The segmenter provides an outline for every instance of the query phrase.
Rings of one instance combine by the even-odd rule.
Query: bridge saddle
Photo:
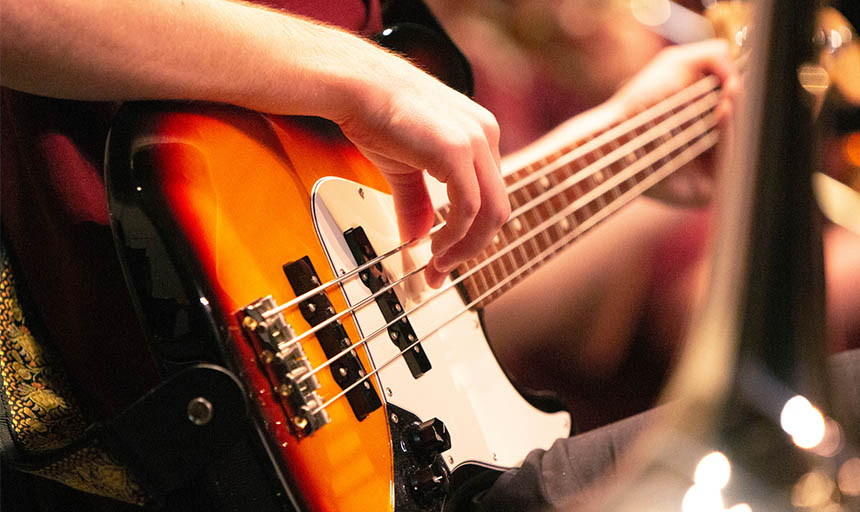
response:
[[[313,370],[301,344],[293,341],[295,334],[292,328],[285,320],[281,313],[269,316],[265,314],[277,307],[273,297],[269,296],[258,300],[241,309],[237,314],[241,326],[246,337],[251,344],[261,366],[264,370],[285,414],[290,420],[289,424],[292,432],[298,437],[306,437],[331,421],[325,409],[319,409],[323,402],[317,391],[320,385],[316,375],[306,376]]]

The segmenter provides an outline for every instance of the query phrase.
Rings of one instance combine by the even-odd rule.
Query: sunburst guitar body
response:
[[[544,447],[571,430],[567,413],[544,413],[528,404],[505,378],[484,338],[476,312],[464,311],[465,302],[455,288],[434,298],[419,272],[401,283],[395,282],[430,255],[425,243],[355,273],[371,250],[380,255],[400,246],[388,187],[378,171],[342,136],[336,126],[320,119],[273,117],[228,106],[201,104],[127,104],[111,134],[107,178],[112,218],[122,261],[156,355],[173,369],[202,360],[222,365],[240,378],[254,418],[295,505],[314,511],[390,510],[442,510],[450,480],[476,467],[500,469],[517,465],[531,448]],[[339,277],[344,281],[301,300],[304,293]],[[283,303],[290,307],[266,315]],[[329,320],[310,335],[303,333]],[[378,281],[374,294],[369,282]]]

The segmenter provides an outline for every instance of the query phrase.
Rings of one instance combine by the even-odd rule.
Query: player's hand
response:
[[[615,94],[610,101],[616,103],[626,118],[691,84],[710,73],[721,81],[721,99],[715,111],[721,130],[725,131],[739,88],[739,79],[730,55],[729,43],[721,40],[710,40],[692,44],[668,47],[656,55],[649,63]],[[704,154],[650,190],[649,195],[674,204],[699,205],[708,201],[712,194],[713,177],[716,158],[712,150]]]
[[[475,255],[487,245],[510,214],[510,204],[500,176],[499,129],[494,116],[481,106],[399,58],[387,54],[377,60],[372,78],[363,82],[355,89],[353,106],[336,120],[345,134],[384,174],[392,188],[401,236],[404,242],[426,234],[433,225],[434,212],[424,180],[423,171],[447,185],[450,210],[445,226],[432,237],[431,249],[433,254],[425,273],[428,284],[438,288],[448,273],[459,263]]]

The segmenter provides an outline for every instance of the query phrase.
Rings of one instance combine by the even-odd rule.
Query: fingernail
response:
[[[445,263],[444,261],[440,261],[437,257],[433,263],[435,270],[443,274],[447,274],[451,272],[456,266],[456,262],[454,263]]]
[[[425,272],[425,278],[427,282],[430,287],[436,289],[440,288],[444,280],[444,274],[438,274],[434,269],[428,268]]]

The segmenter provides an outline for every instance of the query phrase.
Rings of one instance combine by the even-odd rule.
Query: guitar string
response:
[[[411,271],[372,294],[365,297],[351,307],[342,311],[307,330],[291,340],[284,342],[277,348],[285,350],[338,320],[344,316],[368,305],[378,296],[385,293],[396,285],[426,268],[426,264]],[[604,194],[615,187],[616,183],[622,182],[630,178],[629,174],[638,171],[637,167],[643,167],[651,164],[657,160],[648,158],[656,152],[651,152],[619,172],[573,202],[565,206],[565,210],[572,209],[575,213],[581,206],[587,204],[596,197]],[[533,238],[532,233],[545,231],[542,227],[549,222],[550,227],[557,222],[549,219],[516,239],[520,241],[470,270],[463,278],[470,276],[529,239]],[[516,215],[512,215],[508,222],[527,211],[526,206],[535,206],[541,204],[545,196],[555,196],[565,191],[580,181],[580,178],[569,183],[569,179],[553,186],[550,190],[519,208]],[[674,116],[680,116],[692,107],[698,106],[700,111],[694,113],[674,126],[682,126],[712,109],[715,103],[713,96],[706,96]],[[600,159],[582,169],[578,174],[585,175],[583,179],[598,173],[605,169],[605,159]],[[616,159],[612,163],[619,162],[642,148],[654,139],[650,139],[630,152]],[[682,144],[693,138],[680,142],[676,136],[663,144],[668,145],[673,143]],[[619,148],[629,148],[638,138],[630,141]],[[364,264],[358,268],[364,270],[368,266]],[[617,150],[607,155],[618,154]],[[672,151],[678,148],[672,146]]]
[[[367,343],[383,333],[387,328],[431,302],[485,266],[497,259],[556,223],[562,218],[578,210],[581,206],[574,202],[567,206],[564,211],[560,212],[553,217],[540,224],[518,239],[504,250],[497,253],[486,260],[480,265],[459,276],[440,289],[433,295],[423,302],[400,314],[389,322],[370,334],[350,345],[337,354],[298,379],[296,383],[301,383],[357,347]],[[583,223],[578,225],[576,230],[572,231],[574,238],[585,231],[634,197],[630,197],[632,193],[638,195],[637,190],[644,190],[640,184],[656,182],[647,178],[611,202]],[[711,114],[711,124],[705,123],[705,118],[695,123],[703,125],[705,129],[686,138],[687,131],[694,129],[694,125],[675,137],[686,139],[670,149],[666,150],[668,143],[655,149],[645,157],[660,153],[655,159],[663,158],[677,150],[679,146],[691,140],[703,137],[712,132],[712,128],[717,123]],[[652,174],[662,173],[664,177],[678,168],[666,170],[674,158]],[[616,205],[617,200],[628,197],[624,202]],[[624,178],[625,181],[635,176],[635,172],[630,176]],[[649,169],[640,169],[636,172],[646,171]],[[563,239],[567,239],[572,235],[568,234]],[[285,355],[282,350],[278,355]],[[505,279],[503,283],[507,282],[511,279]],[[599,194],[605,194],[605,190]],[[589,200],[583,203],[588,204]],[[486,294],[480,296],[484,298]],[[402,278],[399,282],[406,278]]]
[[[396,281],[388,284],[373,294],[365,297],[348,309],[342,311],[320,323],[291,340],[283,343],[283,349],[299,342],[348,314],[362,308],[371,303],[373,299],[386,292],[396,285],[423,270],[426,264],[409,272]],[[636,167],[650,165],[654,161],[648,159],[649,154],[642,158],[605,181],[566,207],[578,209],[580,204],[586,204],[597,196],[602,195],[613,188],[615,184],[629,179],[629,174],[636,171]],[[519,208],[517,215],[524,213],[525,207],[541,203],[543,198],[547,196],[558,195],[581,180],[575,180],[570,183],[566,181],[555,185],[546,193]],[[603,170],[605,159],[601,159],[582,169],[579,173],[588,177]],[[701,112],[696,112],[688,118],[677,124],[681,126],[712,108],[708,100],[713,98],[706,97],[699,100],[696,104],[706,103]],[[530,239],[535,231],[541,229],[542,224],[517,238]],[[497,256],[472,269],[476,272],[499,258]],[[634,149],[629,153],[613,161],[618,162],[645,146],[644,145]],[[634,139],[620,148],[629,148]],[[514,246],[520,245],[526,240],[522,240]],[[498,256],[501,256],[510,251],[506,250]],[[362,265],[359,269],[364,269],[367,265]],[[614,151],[607,156],[619,153]],[[471,276],[474,272],[470,272],[466,277]],[[683,111],[675,115],[682,115]],[[588,172],[593,168],[595,172]]]
[[[686,106],[683,109],[629,141],[608,153],[589,165],[585,168],[596,167],[598,171],[588,174],[577,172],[558,184],[567,189],[607,168],[613,163],[620,161],[630,155],[634,155],[635,151],[627,151],[632,145],[638,145],[636,149],[640,149],[657,138],[673,129],[681,126],[706,111],[715,107],[719,100],[719,96],[713,92]],[[537,203],[542,203],[550,197],[558,195],[550,189],[519,207],[511,213],[511,219],[516,218]],[[691,111],[695,112],[691,116],[680,122],[676,122],[678,118],[682,118]],[[701,104],[706,104],[703,110]],[[640,144],[642,138],[646,140]]]
[[[577,211],[578,207],[572,204],[567,207],[565,212],[561,212],[553,219],[548,219],[513,243],[505,250],[495,254],[480,265],[474,268],[453,280],[424,302],[407,311],[401,313],[390,322],[346,348],[341,352],[300,378],[297,382],[301,382],[320,370],[328,366],[335,360],[367,341],[381,334],[386,328],[416,311],[475,273],[485,266],[502,256],[556,223],[559,217],[568,215],[567,210]],[[703,136],[713,125],[705,129],[707,130],[694,136],[693,138]],[[585,222],[579,225],[579,229],[583,224],[593,225],[593,223],[588,224],[591,218]],[[597,217],[603,210],[597,212],[593,217]],[[605,209],[615,203],[610,203]],[[667,152],[671,153],[674,149]],[[399,282],[406,278],[402,278]]]
[[[440,224],[435,226],[426,234],[403,244],[388,251],[368,261],[352,270],[345,273],[337,278],[321,284],[314,288],[296,297],[281,305],[266,311],[263,315],[263,319],[268,319],[281,313],[286,310],[291,308],[321,292],[322,292],[333,286],[341,283],[353,277],[362,271],[388,258],[393,256],[414,245],[428,238],[440,230],[445,224]]]
[[[640,184],[645,186],[641,188],[601,218],[596,220],[585,229],[568,235],[543,251],[530,261],[542,260],[554,254],[595,224],[640,194],[645,190],[714,145],[719,137],[714,131],[709,131],[692,145],[688,147],[654,173],[645,178]],[[506,279],[490,289],[422,337],[417,339],[401,351],[313,410],[309,414],[314,415],[328,407],[357,386],[361,384],[401,358],[410,350],[421,342],[429,342],[428,338],[433,335],[452,321],[470,310],[475,305],[524,272],[529,270],[531,266],[521,268]],[[610,204],[612,205],[626,196],[621,196]],[[678,158],[682,161],[676,165],[674,163]],[[661,172],[671,166],[668,172]],[[634,188],[624,194],[629,194]]]
[[[687,102],[691,102],[699,96],[706,93],[719,91],[721,87],[719,79],[713,75],[709,75],[694,83],[617,125],[613,126],[577,147],[572,148],[566,153],[547,165],[538,169],[514,183],[507,190],[511,193],[538,180],[553,171],[591,152],[629,132],[646,125],[654,119]],[[748,61],[746,52],[735,60],[735,67],[739,73],[743,73]],[[628,127],[640,121],[640,115],[645,120],[633,128]],[[520,172],[527,169],[529,165],[514,172]],[[650,118],[645,114],[651,114]]]
[[[669,152],[676,150],[681,145],[702,134],[700,133],[688,137],[689,133],[695,126],[694,124],[654,150],[622,170],[570,204],[554,217],[546,220],[518,238],[502,251],[497,252],[466,273],[460,276],[458,283],[474,274],[527,241],[537,236],[557,223],[559,215],[566,216],[571,215],[589,203],[594,199],[605,194],[614,188],[616,184],[628,180],[637,172],[656,161],[664,156],[654,157],[658,152],[656,149],[665,149],[669,147]],[[386,285],[375,293],[365,297],[350,308],[343,310],[292,339],[279,345],[279,349],[285,350],[346,315],[364,307],[377,297],[425,268],[426,264],[404,275],[397,280]],[[560,183],[556,188],[563,188]],[[588,167],[582,170],[588,171]]]
[[[688,90],[697,91],[701,88],[710,88],[711,92],[718,90],[719,86],[718,80],[711,75],[668,97],[620,124],[610,128],[577,148],[573,148],[560,158],[565,158],[570,154],[574,153],[579,155],[574,160],[586,154],[581,148],[593,146],[595,140],[603,140],[608,143],[613,136],[618,137],[645,125],[672,109],[683,103],[683,99],[689,96]],[[403,244],[330,281],[323,283],[303,294],[263,313],[263,317],[267,319],[295,306],[320,292],[345,281],[353,277],[362,271],[430,237],[444,227],[445,223],[440,223],[434,227],[426,234]],[[509,193],[518,190],[519,181],[505,190]],[[534,171],[535,174],[545,171],[543,167]],[[547,166],[552,168],[549,172],[558,167],[553,167],[554,162]],[[629,127],[635,122],[641,123],[633,127]],[[620,135],[615,136],[620,131]]]
[[[705,77],[649,108],[618,124],[609,128],[579,146],[572,148],[557,159],[531,173],[527,176],[508,187],[506,192],[511,193],[538,180],[553,171],[588,154],[622,136],[646,125],[653,120],[686,103],[691,103],[700,96],[719,90],[719,81],[713,74]],[[526,167],[514,172],[519,172],[528,168]]]

